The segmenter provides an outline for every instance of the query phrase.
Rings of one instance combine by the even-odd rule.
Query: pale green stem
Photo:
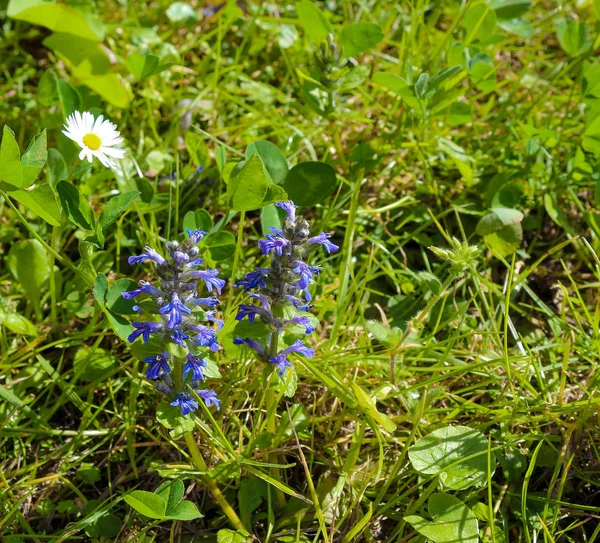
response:
[[[207,486],[211,494],[231,523],[236,530],[248,532],[240,519],[220,490],[214,481],[207,476],[201,476]],[[207,466],[201,454],[196,441],[191,432],[187,432],[184,437],[193,461],[200,472],[205,473],[208,471]]]
[[[277,432],[277,418],[276,414],[277,408],[277,394],[270,386],[269,381],[266,396],[267,424],[267,431],[274,436]],[[276,508],[281,509],[285,507],[286,502],[284,494],[280,489],[274,487],[274,499]],[[272,332],[269,353],[269,358],[276,356],[278,351],[278,334],[276,330]],[[281,482],[281,474],[279,468],[275,467],[270,468],[271,475],[275,480]],[[274,464],[279,464],[279,458],[277,452],[273,452],[268,455],[268,462]]]

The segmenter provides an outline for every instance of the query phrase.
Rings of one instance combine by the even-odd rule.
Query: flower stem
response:
[[[236,513],[222,493],[214,481],[207,476],[202,477],[209,490],[209,491],[231,523],[234,528],[239,531],[248,532],[248,531]],[[200,471],[204,473],[208,471],[207,466],[201,454],[196,441],[192,433],[188,432],[183,434],[193,461],[195,465]]]
[[[241,251],[243,236],[245,217],[245,210],[240,213],[240,218],[238,228],[238,232],[236,244],[236,248],[232,270],[231,281],[231,285],[235,284]],[[225,314],[228,318],[231,307],[233,299],[233,295],[231,289],[228,298]]]
[[[277,396],[275,391],[271,388],[269,380],[266,396],[267,422],[267,431],[275,436],[277,432],[277,419],[276,415],[277,407]],[[286,502],[285,497],[283,493],[279,488],[274,488],[274,498],[276,509],[284,509]],[[278,332],[272,331],[269,352],[269,358],[276,356],[278,349]],[[277,481],[281,481],[281,474],[279,468],[271,466],[270,471],[271,477]],[[268,456],[269,463],[275,464],[279,463],[278,453],[272,451]]]

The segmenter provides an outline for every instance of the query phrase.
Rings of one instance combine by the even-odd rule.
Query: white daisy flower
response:
[[[98,158],[103,165],[107,167],[114,167],[115,163],[112,159],[122,159],[125,154],[125,150],[113,146],[123,143],[123,138],[120,137],[120,132],[116,130],[116,125],[108,120],[103,119],[102,115],[95,119],[91,113],[75,111],[66,120],[63,132],[66,136],[78,144],[82,149],[79,155],[79,159],[83,160],[85,157],[91,163],[94,156]]]

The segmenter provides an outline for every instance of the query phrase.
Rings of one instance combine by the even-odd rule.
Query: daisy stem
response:
[[[236,530],[247,532],[248,531],[236,513],[222,493],[215,482],[209,476],[205,475],[202,478],[207,486],[211,494]],[[196,440],[191,432],[188,432],[183,435],[195,466],[203,473],[207,473],[208,469],[198,447]]]
[[[269,384],[267,391],[266,399],[267,419],[267,431],[275,436],[277,432],[277,419],[276,415],[277,407],[277,396],[276,391]],[[276,508],[283,509],[286,503],[285,497],[283,493],[279,488],[274,488],[274,499]],[[269,354],[269,358],[276,356],[278,349],[278,334],[275,330],[271,335]],[[271,476],[277,481],[281,481],[281,474],[279,468],[275,467],[270,467]],[[278,464],[279,462],[278,454],[272,451],[268,456],[269,463]]]
[[[4,191],[0,190],[0,193],[16,215],[18,219],[34,238],[42,244],[46,251],[50,254],[58,261],[83,279],[86,284],[90,286],[93,284],[93,280],[70,262],[59,254],[43,240],[39,234],[34,230],[12,202],[9,197]]]

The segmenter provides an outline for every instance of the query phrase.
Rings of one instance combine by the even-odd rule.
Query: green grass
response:
[[[441,489],[458,498],[478,516],[481,542],[600,542],[599,334],[600,296],[598,153],[593,125],[598,109],[594,85],[599,22],[591,2],[523,4],[522,23],[501,21],[484,35],[469,35],[468,11],[475,2],[337,2],[318,3],[335,31],[337,47],[310,43],[293,4],[251,3],[210,15],[204,3],[191,4],[206,16],[190,25],[168,19],[169,2],[98,2],[100,17],[106,26],[105,45],[114,53],[113,69],[131,86],[131,103],[119,109],[82,85],[82,109],[97,108],[112,117],[126,139],[129,159],[115,173],[98,166],[75,169],[70,177],[98,215],[115,193],[154,188],[154,198],[137,201],[106,230],[105,247],[86,254],[82,230],[64,218],[54,228],[16,202],[28,229],[4,199],[0,200],[0,529],[2,541],[217,541],[231,526],[207,490],[206,479],[216,483],[258,541],[426,541],[405,518],[415,514],[430,520],[428,497]],[[227,319],[245,296],[229,285],[263,261],[255,242],[263,235],[259,210],[228,215],[224,181],[218,163],[224,153],[230,163],[243,159],[246,146],[259,139],[274,142],[292,165],[309,160],[329,163],[337,173],[336,189],[317,205],[301,209],[318,230],[332,230],[341,252],[313,259],[324,268],[317,281],[314,313],[322,323],[309,340],[316,353],[312,360],[295,360],[298,383],[292,399],[279,392],[269,410],[266,381],[275,376],[225,341],[217,360],[223,378],[209,381],[222,400],[222,411],[199,411],[194,432],[209,471],[201,476],[182,438],[173,439],[155,417],[160,398],[144,377],[142,364],[111,326],[90,290],[96,276],[148,278],[126,260],[141,247],[181,236],[185,214],[203,208],[235,238],[235,250],[216,263],[228,284],[221,308]],[[70,165],[76,148],[59,134],[66,110],[42,97],[37,85],[47,69],[77,87],[81,82],[59,56],[41,43],[50,30],[8,17],[1,1],[0,120],[13,129],[22,150],[41,129]],[[417,473],[408,455],[417,440],[447,426],[469,426],[487,439],[485,485],[450,490],[434,476]],[[151,491],[173,476],[184,479],[187,500],[194,502],[205,517],[188,522],[148,520],[123,502],[131,490]],[[32,292],[32,283],[15,277],[10,250],[36,234],[58,254]],[[340,52],[341,30],[358,21],[380,24],[384,38],[348,63]],[[452,237],[480,248],[459,276],[430,247],[449,248]],[[139,82],[127,70],[126,57],[141,50],[174,65]],[[460,64],[430,99],[418,101],[413,90],[421,71],[433,75]],[[505,226],[483,236],[480,219],[498,206],[523,214]],[[561,21],[585,23],[590,43],[579,50],[561,34]],[[457,43],[468,41],[471,56],[487,54],[478,71],[465,68]],[[398,94],[384,88],[378,72],[391,72],[411,84]],[[180,100],[193,100],[190,129],[180,126]],[[35,328],[35,334],[21,321],[8,327],[8,315],[23,315]],[[37,181],[56,183],[49,163]],[[199,164],[205,167],[199,181],[188,181]],[[131,157],[138,163],[146,181],[141,182]],[[445,289],[423,274],[434,274]]]

